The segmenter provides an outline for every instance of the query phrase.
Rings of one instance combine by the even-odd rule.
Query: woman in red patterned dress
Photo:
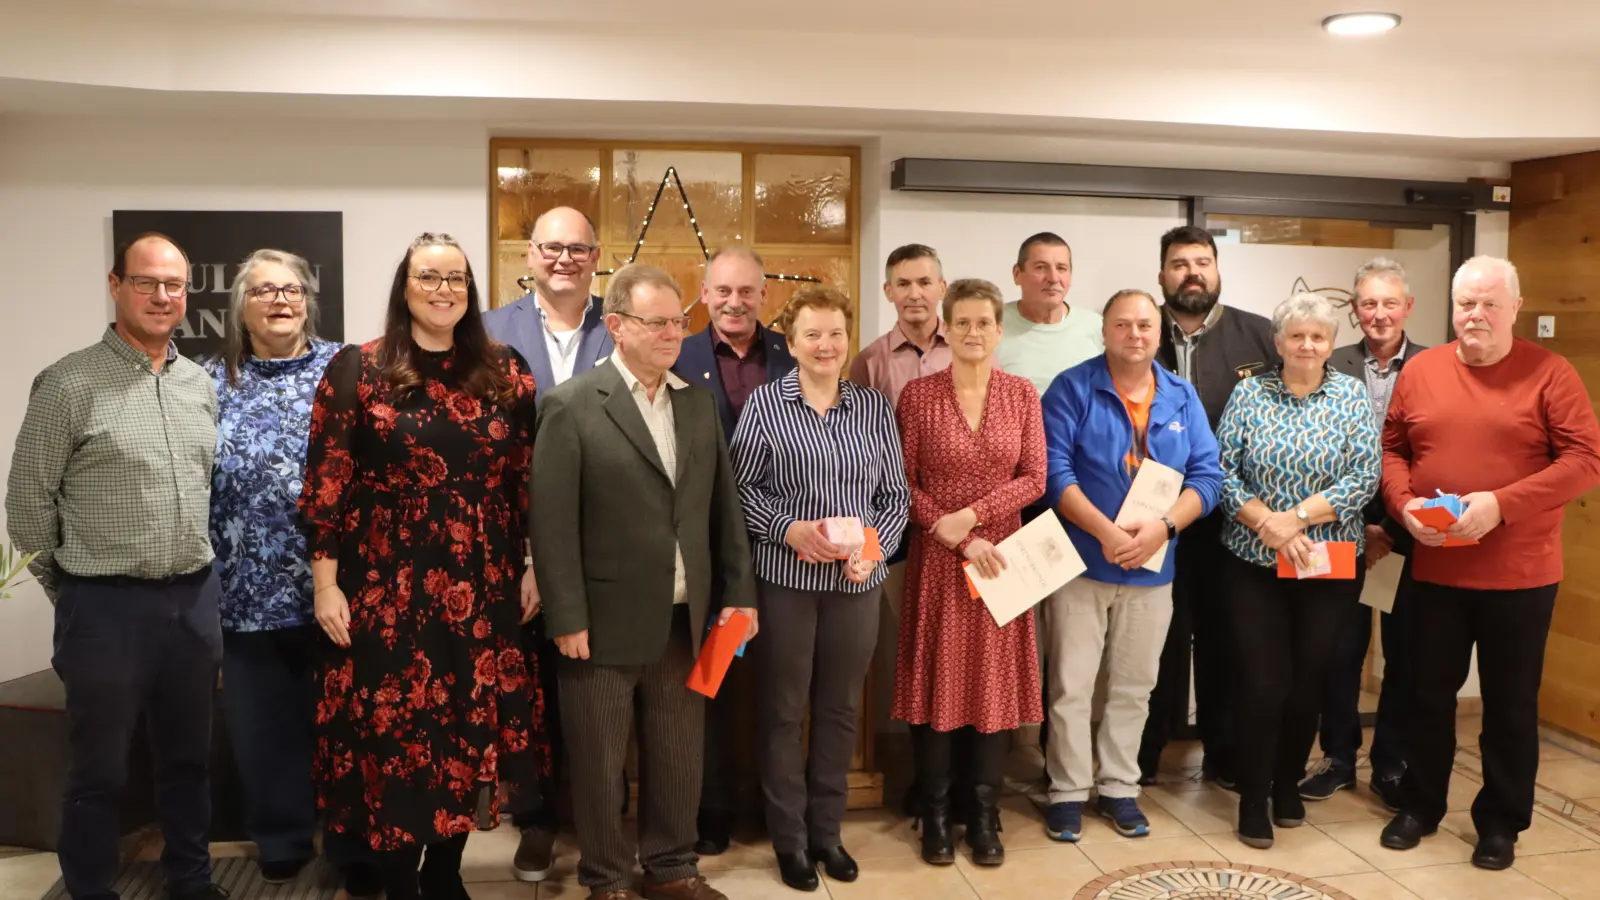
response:
[[[500,780],[531,785],[550,759],[542,736],[542,700],[519,646],[519,626],[537,612],[538,594],[525,558],[527,488],[533,435],[535,387],[523,359],[486,336],[469,265],[458,244],[447,235],[424,234],[411,245],[393,280],[384,338],[339,352],[329,365],[315,399],[301,506],[311,551],[317,620],[330,639],[316,716],[318,802],[331,831],[359,834],[378,852],[388,900],[467,900],[458,869],[481,790],[494,801]]]
[[[993,370],[992,356],[1001,339],[1002,294],[991,282],[966,278],[950,284],[942,309],[952,344],[953,362],[948,370],[909,382],[897,407],[907,476],[912,492],[912,533],[900,625],[893,716],[910,723],[915,751],[916,780],[921,792],[921,838],[923,860],[941,866],[955,861],[950,826],[953,730],[971,726],[975,731],[971,757],[974,797],[965,835],[976,865],[1002,864],[1005,852],[999,837],[998,796],[1011,732],[1025,722],[1039,722],[1042,706],[1032,610],[999,628],[983,602],[971,598],[961,564],[969,560],[981,573],[993,575],[1004,563],[994,545],[1021,527],[1020,511],[1044,494],[1046,455],[1039,398],[1030,381]]]

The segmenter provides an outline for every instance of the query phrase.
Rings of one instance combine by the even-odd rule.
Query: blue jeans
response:
[[[246,832],[257,845],[263,863],[314,858],[313,837],[317,822],[312,776],[314,698],[313,667],[316,641],[327,640],[315,625],[307,625],[268,631],[224,633],[223,682],[223,708],[245,801]]]
[[[161,859],[171,891],[179,894],[197,889],[211,881],[208,835],[211,822],[209,763],[213,705],[221,647],[218,580],[209,566],[192,574],[158,581],[120,577],[82,578],[63,574],[57,594],[52,665],[65,684],[71,758],[63,802],[59,860],[67,892],[76,900],[99,900],[116,897],[111,886],[119,867],[119,795],[126,783],[130,743],[139,717],[144,716],[152,755],[157,806],[165,844]]]
[[[1413,707],[1414,673],[1414,651],[1412,645],[1414,586],[1411,575],[1411,561],[1407,559],[1401,574],[1392,611],[1382,616],[1381,638],[1384,656],[1384,672],[1373,744],[1369,756],[1375,780],[1402,775],[1408,761],[1404,738]],[[1363,604],[1355,610],[1343,632],[1336,658],[1330,670],[1323,697],[1320,742],[1326,756],[1336,765],[1353,772],[1363,737],[1358,708],[1362,671],[1371,636],[1373,611]]]

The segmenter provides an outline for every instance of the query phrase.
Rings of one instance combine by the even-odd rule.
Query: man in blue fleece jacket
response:
[[[1049,670],[1050,741],[1047,752],[1050,800],[1045,828],[1052,839],[1073,842],[1080,837],[1083,809],[1092,788],[1098,796],[1096,809],[1124,837],[1147,836],[1150,824],[1138,807],[1140,773],[1138,751],[1172,611],[1173,560],[1179,532],[1218,504],[1221,486],[1218,446],[1195,387],[1154,363],[1161,336],[1161,313],[1150,294],[1125,289],[1109,299],[1102,313],[1105,353],[1057,375],[1042,400],[1048,459],[1047,491],[1088,570],[1043,601],[1043,630]],[[1167,514],[1120,526],[1113,524],[1139,470],[1148,461],[1157,462],[1182,476],[1182,490]],[[1097,740],[1091,743],[1091,705],[1103,657],[1108,660],[1105,702]],[[1157,569],[1144,568],[1158,553],[1164,554]]]

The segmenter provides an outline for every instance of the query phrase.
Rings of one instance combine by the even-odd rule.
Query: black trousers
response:
[[[1457,695],[1469,673],[1472,650],[1476,644],[1483,711],[1480,741],[1484,781],[1471,812],[1478,834],[1516,835],[1531,826],[1539,750],[1537,706],[1547,634],[1550,627],[1558,584],[1519,590],[1472,590],[1419,582],[1415,587],[1416,641],[1414,645],[1416,684],[1410,734],[1411,760],[1404,779],[1405,809],[1426,824],[1437,824],[1446,813],[1448,787],[1456,751],[1455,722]]]
[[[262,862],[275,862],[313,858],[316,854],[313,839],[317,821],[311,771],[314,715],[313,663],[318,641],[326,639],[316,625],[310,625],[258,632],[223,632],[223,711],[245,800],[246,833],[257,844]]]
[[[1247,563],[1229,552],[1226,558],[1232,587],[1232,623],[1238,648],[1237,719],[1239,734],[1250,736],[1235,746],[1239,794],[1246,801],[1264,801],[1274,789],[1293,792],[1304,775],[1306,761],[1315,738],[1324,683],[1345,625],[1358,604],[1365,573],[1359,566],[1355,580],[1279,579],[1275,569]]]
[[[1384,673],[1370,758],[1374,780],[1400,776],[1406,767],[1405,737],[1412,709],[1411,697],[1414,687],[1412,633],[1414,627],[1412,565],[1409,558],[1404,564],[1391,611],[1382,615],[1380,631],[1384,657]],[[1325,754],[1334,764],[1354,771],[1363,736],[1358,706],[1363,667],[1372,631],[1372,609],[1359,603],[1350,619],[1330,669],[1323,698],[1320,743]]]
[[[730,687],[732,683],[754,675],[749,659],[736,657],[732,662],[716,697],[705,699],[705,727],[702,790],[698,808],[703,812],[731,817],[738,813],[739,769],[734,752],[738,744],[735,732],[738,726],[739,694]],[[754,649],[747,649],[746,656],[751,656]]]
[[[1220,519],[1213,517],[1201,520],[1185,532],[1176,550],[1173,589],[1173,613],[1162,655],[1157,683],[1152,693],[1139,754],[1140,769],[1148,775],[1158,770],[1162,752],[1176,730],[1187,726],[1192,651],[1197,730],[1208,770],[1232,777],[1237,769],[1233,757],[1235,729],[1233,701],[1236,652],[1229,599],[1236,589],[1229,576],[1228,561],[1235,558],[1220,542]]]
[[[544,633],[544,617],[540,614],[522,628],[522,645],[525,656],[537,663],[538,673],[537,677],[544,701],[543,723],[548,736],[551,756],[550,775],[534,785],[513,785],[508,803],[514,826],[520,828],[538,827],[550,831],[558,831],[559,824],[556,785],[565,782],[567,774],[566,746],[563,736],[558,672],[561,656],[553,640]]]
[[[781,853],[839,846],[848,796],[848,770],[855,746],[864,684],[876,644],[881,588],[858,593],[800,591],[758,580],[758,604],[767,639],[758,658],[761,684],[762,784],[769,833],[775,850]],[[810,713],[809,746],[801,739],[807,709]]]
[[[145,719],[153,761],[156,799],[165,845],[161,859],[169,886],[176,894],[197,889],[211,880],[208,838],[211,816],[209,770],[212,712],[222,645],[218,605],[220,589],[214,570],[209,568],[162,582],[120,577],[97,578],[61,577],[56,602],[52,665],[65,684],[71,758],[64,795],[59,860],[66,888],[74,900],[100,900],[117,896],[110,887],[119,867],[118,798],[126,782],[130,740],[140,715]]]

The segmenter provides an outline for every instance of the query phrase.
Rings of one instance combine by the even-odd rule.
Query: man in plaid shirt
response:
[[[71,762],[63,804],[59,859],[68,893],[76,900],[113,898],[118,864],[118,796],[125,782],[130,738],[141,712],[149,730],[165,849],[163,861],[172,900],[214,900],[228,895],[212,883],[207,833],[211,824],[208,770],[212,707],[221,650],[218,591],[208,534],[209,494],[216,435],[216,403],[211,380],[199,365],[178,355],[171,338],[185,315],[189,266],[185,254],[165,236],[148,234],[119,249],[108,280],[117,315],[99,343],[56,361],[36,378],[15,448],[6,501],[9,536],[18,551],[39,553],[32,570],[56,604],[52,664],[66,686]]]

